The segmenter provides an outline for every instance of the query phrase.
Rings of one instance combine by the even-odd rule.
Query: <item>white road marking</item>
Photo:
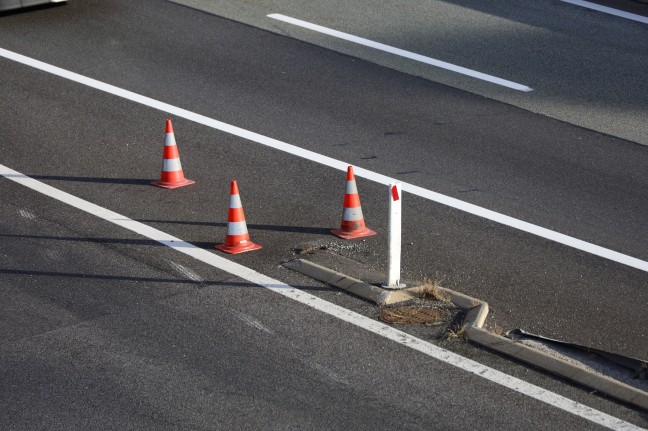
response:
[[[648,17],[643,16],[631,13],[608,7],[586,1],[580,0],[561,0],[561,1],[593,10],[617,16],[623,18],[632,20],[643,23],[648,24]]]
[[[346,172],[350,163],[345,162],[271,138],[180,108],[79,74],[0,48],[0,56],[38,69],[140,104],[243,138],[341,171]],[[648,273],[648,262],[584,241],[499,213],[402,181],[402,190],[435,202],[547,239],[610,260],[644,271]],[[369,170],[357,167],[355,171],[355,175],[386,185],[398,180]]]
[[[428,356],[468,372],[557,408],[613,430],[641,430],[641,428],[602,412],[464,357],[389,326],[329,302],[279,281],[166,233],[43,183],[0,164],[0,175],[19,184],[83,211],[174,249],[213,267],[231,274],[253,284],[258,285],[358,327],[418,351]]]
[[[34,220],[36,217],[34,213],[27,209],[19,209],[18,212],[20,216],[29,220]]]
[[[238,312],[235,312],[236,316],[242,321],[248,325],[252,327],[265,332],[271,335],[275,334],[269,329],[262,324],[257,320],[250,316],[246,314]]]
[[[194,281],[198,282],[202,282],[203,280],[199,275],[192,270],[178,263],[171,261],[170,262],[171,266],[178,272],[188,278]]]
[[[517,83],[480,72],[419,54],[363,38],[315,24],[290,17],[280,14],[269,14],[268,17],[274,19],[335,37],[379,50],[451,71],[495,84],[509,88],[525,92],[533,91],[530,87]]]

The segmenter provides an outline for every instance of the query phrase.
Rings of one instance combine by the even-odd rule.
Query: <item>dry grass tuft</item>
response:
[[[443,302],[447,303],[450,302],[450,297],[447,293],[443,292],[439,289],[439,284],[435,281],[430,280],[429,278],[425,277],[422,285],[418,295],[419,300],[423,301],[428,300],[434,300]]]
[[[447,332],[443,338],[443,340],[448,340],[453,341],[464,340],[467,338],[466,327],[462,325],[455,325],[455,326],[448,328]]]
[[[499,336],[504,336],[506,331],[505,331],[503,327],[497,324],[494,324],[492,329],[491,332]]]

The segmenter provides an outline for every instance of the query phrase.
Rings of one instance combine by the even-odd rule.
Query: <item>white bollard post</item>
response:
[[[401,216],[402,200],[401,183],[397,181],[389,185],[389,204],[388,238],[389,256],[388,283],[382,287],[393,289],[400,289],[407,286],[400,283],[401,246]]]

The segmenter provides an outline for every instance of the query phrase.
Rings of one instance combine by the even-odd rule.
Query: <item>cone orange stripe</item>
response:
[[[163,160],[160,181],[153,181],[151,184],[162,188],[173,189],[196,183],[192,180],[186,179],[180,163],[179,152],[173,134],[173,127],[170,119],[166,119],[165,142],[163,149]],[[171,171],[168,169],[177,169]]]
[[[361,206],[359,196],[358,194],[351,194],[353,195],[346,194],[344,197],[344,207],[359,207]]]
[[[228,221],[231,222],[240,222],[245,221],[244,213],[242,207],[238,207],[240,208],[229,208],[228,213]]]
[[[361,208],[360,199],[355,182],[355,178],[352,165],[347,168],[346,185],[346,191],[344,196],[343,213],[340,228],[330,231],[335,235],[346,240],[374,235],[377,233],[367,228],[366,228]],[[346,218],[356,218],[351,221]]]
[[[361,220],[349,221],[343,220],[341,223],[341,229],[346,231],[362,229],[366,227],[364,221],[365,220]]]
[[[244,214],[240,199],[237,183],[233,179],[230,189],[230,206],[228,210],[228,228],[226,238],[224,244],[219,244],[214,247],[218,249],[230,254],[235,254],[257,250],[262,248],[260,245],[253,243],[250,239],[245,221]]]
[[[166,183],[174,183],[179,182],[184,180],[184,175],[182,170],[180,171],[162,172],[161,175],[161,180],[159,181]]]
[[[174,146],[164,146],[163,154],[163,158],[166,159],[172,159],[179,158],[179,153],[178,148],[175,144]]]
[[[227,246],[232,247],[238,245],[240,242],[245,241],[249,242],[250,240],[249,234],[244,234],[242,235],[227,235],[225,243]]]
[[[231,182],[230,193],[232,195],[238,195],[239,193],[239,192],[236,180],[234,180]]]

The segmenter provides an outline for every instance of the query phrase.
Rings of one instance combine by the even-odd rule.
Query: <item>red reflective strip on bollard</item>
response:
[[[399,196],[397,187],[396,186],[392,186],[391,191],[393,200],[395,201],[399,200]]]

